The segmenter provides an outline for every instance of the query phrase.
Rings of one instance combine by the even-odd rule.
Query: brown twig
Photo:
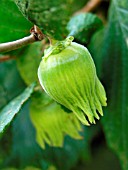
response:
[[[103,0],[90,0],[84,7],[75,13],[76,14],[87,12],[90,12],[94,10],[102,1]]]
[[[36,41],[34,34],[29,35],[31,36],[25,37],[23,38],[12,42],[2,43],[0,45],[0,53],[8,52],[14,50],[15,50],[22,47],[27,45]]]
[[[0,57],[0,62],[4,62],[10,60],[16,59],[16,57],[12,56],[14,57],[7,55],[3,55],[5,56]]]
[[[44,37],[43,33],[42,33],[38,27],[34,25],[34,26],[30,31],[31,35],[28,36],[18,40],[12,42],[2,43],[0,45],[0,53],[8,52],[14,50],[18,49],[22,47],[37,41],[41,41]]]

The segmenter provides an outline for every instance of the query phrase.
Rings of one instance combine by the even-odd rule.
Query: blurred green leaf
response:
[[[37,168],[33,166],[27,166],[27,167],[22,169],[22,170],[42,170],[40,168]],[[2,168],[1,170],[20,170],[16,168],[11,168],[10,166],[9,168]],[[58,170],[54,166],[49,166],[49,168],[45,169],[45,170]],[[44,169],[43,170],[44,170]]]
[[[8,158],[6,156],[6,161],[4,162],[8,162],[8,166],[18,167],[17,168],[18,170],[20,169],[24,169],[25,166],[26,168],[25,170],[29,168],[34,167],[45,170],[48,170],[53,167],[50,162],[45,160],[43,155],[43,151],[36,142],[35,137],[35,130],[30,120],[29,112],[30,102],[31,101],[27,101],[19,112],[12,124],[13,125],[12,128],[12,150]]]
[[[46,150],[41,150],[41,149],[37,144],[35,140],[35,130],[32,125],[30,121],[29,112],[29,103],[27,102],[28,103],[24,105],[19,114],[18,114],[13,122],[13,146],[11,154],[11,159],[9,165],[11,165],[19,167],[23,167],[29,165],[38,167],[42,167],[43,170],[48,167],[48,163],[57,166],[58,170],[60,169],[63,170],[69,170],[73,167],[74,167],[80,157],[82,157],[86,159],[90,156],[90,142],[94,135],[96,135],[98,131],[98,127],[97,125],[90,127],[84,127],[83,131],[81,135],[84,136],[83,140],[75,140],[67,136],[65,138],[64,144],[63,148],[52,147],[46,146]]]
[[[103,67],[104,56],[102,55],[104,42],[104,37],[105,29],[100,29],[102,30],[97,31],[93,36],[91,39],[90,43],[89,43],[88,47],[93,59],[94,59],[94,63],[95,63],[98,76],[99,77],[101,78],[103,76],[102,65]]]
[[[98,140],[98,142],[95,141],[98,139],[94,139],[93,143],[94,143],[92,147],[91,147],[93,155],[92,153],[91,158],[91,159],[87,162],[83,161],[85,162],[78,162],[77,166],[74,167],[73,170],[121,170],[118,158],[116,157],[114,153],[113,154],[109,148],[108,149],[105,142],[103,138],[104,138],[102,135],[102,140]],[[102,134],[97,134],[100,135]]]
[[[0,113],[0,132],[2,132],[6,125],[10,123],[15,115],[15,114],[19,112],[20,109],[23,104],[30,96],[33,91],[35,84],[30,85],[28,88],[27,87],[23,93],[14,99],[7,105],[4,107]]]
[[[81,0],[78,4],[78,1],[76,0],[58,0],[54,1],[48,0],[28,0],[30,1],[26,0],[22,1],[23,0],[15,0],[15,1],[19,8],[27,19],[31,21],[35,24],[39,26],[42,30],[44,34],[48,34],[47,35],[59,40],[59,39],[63,39],[67,34],[66,25],[69,19],[69,18],[73,13],[74,12],[82,7],[88,1],[86,0]]]
[[[17,62],[18,69],[22,77],[26,84],[30,85],[33,81],[34,82],[38,80],[37,72],[39,64],[42,58],[42,44],[41,42],[37,42],[33,44],[32,44],[25,48],[21,50],[19,54],[18,53]]]
[[[83,140],[74,140],[74,139],[67,136],[66,137],[64,142],[64,146],[61,148],[52,148],[46,147],[46,148],[43,153],[44,153],[44,157],[46,160],[51,162],[56,165],[58,169],[65,170],[71,170],[71,168],[75,167],[76,164],[81,157],[81,160],[85,161],[90,158],[90,143],[92,139],[96,134],[98,131],[98,127],[96,124],[95,126],[87,127],[84,126],[83,128],[83,132],[81,134],[83,137],[84,135]]]
[[[29,166],[23,169],[24,170],[40,170],[42,169],[31,166]]]
[[[80,139],[82,138],[78,132],[82,130],[81,127],[80,123],[77,119],[73,113],[67,113],[62,109],[60,105],[55,102],[50,98],[48,97],[46,93],[42,93],[37,92],[32,98],[32,101],[30,111],[31,119],[36,129],[37,133],[36,138],[39,145],[43,148],[45,148],[45,143],[49,144],[50,146],[61,147],[63,146],[64,140],[64,136],[67,135],[71,136],[71,137],[76,139]]]
[[[13,0],[1,0],[0,3],[0,16],[1,20],[0,31],[0,42],[12,41],[13,40],[19,39],[29,34],[29,31],[32,26],[32,24],[24,18],[18,9]]]
[[[3,168],[0,170],[18,170],[15,168],[9,167],[7,168]]]
[[[103,26],[103,24],[101,20],[95,15],[90,13],[82,13],[72,17],[69,22],[67,26],[68,31],[70,32],[69,34],[73,36],[79,41],[82,43],[88,43],[90,40],[93,34]]]
[[[25,85],[23,81],[20,76],[16,67],[16,62],[13,60],[11,60],[6,62],[0,63],[0,109],[4,106],[12,99],[18,95],[25,89]]]
[[[10,157],[7,159],[10,159],[9,164],[10,165],[16,166],[19,168],[24,167],[29,165],[34,166],[40,167],[42,158],[42,152],[35,140],[35,131],[30,120],[29,113],[30,102],[28,100],[19,112],[16,117],[12,123],[12,151]]]
[[[106,113],[102,120],[103,120],[103,124],[108,144],[117,154],[119,156],[122,166],[123,170],[127,170],[128,168],[128,113],[128,18],[128,1],[126,0],[113,0],[110,8],[109,19],[109,23],[106,32],[106,36],[104,42],[104,46],[103,55],[105,60],[104,69],[104,82],[106,87],[108,98],[108,106],[106,110]]]

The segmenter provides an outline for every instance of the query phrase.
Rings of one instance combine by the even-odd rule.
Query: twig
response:
[[[103,0],[90,0],[84,7],[75,13],[76,14],[78,14],[84,12],[90,12],[94,10],[102,1]]]
[[[3,55],[5,56],[0,57],[0,62],[2,62],[10,60],[16,59],[16,57],[14,57],[7,55]]]
[[[28,36],[18,40],[12,42],[2,43],[0,45],[0,53],[8,52],[13,50],[18,49],[22,47],[37,41],[41,41],[44,37],[44,36],[43,34],[37,26],[35,26],[30,30],[31,34],[31,35]]]
[[[32,33],[30,36],[26,37],[23,38],[12,42],[9,42],[0,44],[0,53],[8,52],[22,47],[31,43],[35,42],[36,40],[35,41],[35,37]]]

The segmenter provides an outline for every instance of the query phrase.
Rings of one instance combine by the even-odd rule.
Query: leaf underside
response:
[[[55,1],[47,0],[24,0],[25,1],[19,0],[15,0],[16,3],[19,8],[25,17],[33,23],[41,28],[42,32],[47,35],[55,39],[62,40],[60,39],[64,39],[65,35],[66,37],[68,33],[66,29],[66,26],[70,16],[77,10],[81,8],[87,1],[88,0],[82,0],[78,3],[77,4],[77,0],[59,0]]]

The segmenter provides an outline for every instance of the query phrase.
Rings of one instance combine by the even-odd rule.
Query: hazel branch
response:
[[[0,53],[3,53],[18,49],[22,47],[37,41],[39,41],[43,40],[44,36],[40,29],[36,26],[34,24],[34,26],[30,31],[31,35],[28,36],[18,40],[10,42],[5,43],[1,43],[0,46]]]
[[[35,37],[32,33],[30,36],[26,37],[23,38],[12,42],[2,43],[0,45],[0,53],[8,52],[14,50],[15,50],[22,47],[27,45],[36,41],[35,38]]]
[[[3,62],[10,60],[16,59],[16,57],[12,56],[14,57],[7,55],[3,55],[5,56],[0,57],[0,63]]]
[[[84,7],[75,13],[76,14],[78,14],[84,12],[90,12],[94,10],[102,1],[103,0],[90,0]]]

